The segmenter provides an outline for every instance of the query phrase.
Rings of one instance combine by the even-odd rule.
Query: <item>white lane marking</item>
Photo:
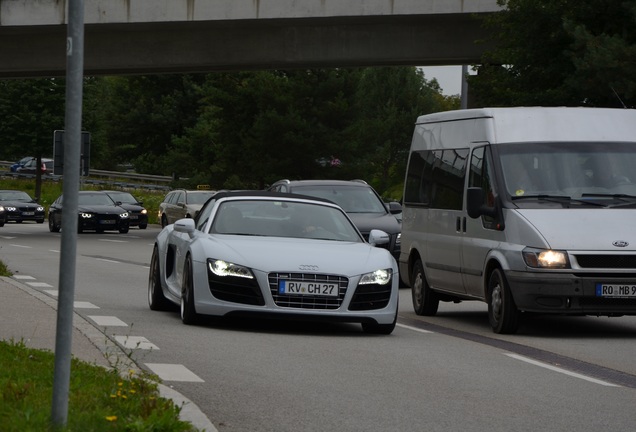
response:
[[[202,379],[182,365],[176,364],[168,364],[146,363],[146,366],[154,372],[161,380],[166,381],[200,382],[205,382]]]
[[[27,285],[38,288],[49,288],[53,287],[53,286],[47,283],[41,282],[25,282]]]
[[[621,387],[618,385],[614,384],[577,373],[570,371],[541,362],[522,356],[521,355],[505,353],[509,357],[519,360],[541,367],[567,375],[574,377],[605,386],[616,387]]]
[[[97,325],[104,326],[120,326],[127,327],[128,325],[124,322],[118,318],[114,316],[90,316],[89,314],[88,318],[92,319]]]
[[[397,323],[396,326],[407,329],[412,330],[418,332],[430,334],[433,333],[433,332],[415,327],[410,326]]]
[[[13,236],[0,236],[0,238],[3,238],[8,240],[17,238]]]
[[[48,250],[51,252],[58,253],[61,251],[57,250]]]
[[[99,309],[99,307],[89,302],[77,301],[75,301],[74,304],[74,308],[85,309]]]
[[[13,278],[17,280],[35,280],[36,278],[31,276],[25,275],[13,275]]]
[[[160,350],[157,346],[153,344],[144,337],[138,336],[115,336],[115,340],[121,345],[125,348],[132,349],[156,350]]]
[[[113,260],[100,258],[96,258],[96,260],[112,263],[122,263],[119,261]]]
[[[42,290],[46,293],[54,297],[57,297],[58,295],[58,290]]]
[[[128,241],[123,240],[105,239],[99,239],[99,241],[106,242],[123,243],[127,243]]]
[[[29,249],[33,247],[22,245],[14,244],[10,244],[10,246],[12,246],[22,248],[29,248]]]

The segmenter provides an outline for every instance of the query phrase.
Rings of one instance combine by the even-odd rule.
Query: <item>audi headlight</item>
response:
[[[526,248],[522,253],[525,262],[527,266],[534,268],[559,269],[570,268],[569,260],[566,252],[554,250],[545,250]]]
[[[80,213],[80,216],[85,219],[92,218],[94,215],[90,213],[87,213],[84,212]]]
[[[386,285],[391,281],[392,273],[392,269],[381,269],[369,273],[363,274],[360,280],[359,285],[372,284]]]
[[[231,276],[245,278],[249,279],[253,279],[254,277],[250,269],[246,267],[232,263],[221,260],[210,259],[208,262],[208,267],[211,272],[217,276]]]

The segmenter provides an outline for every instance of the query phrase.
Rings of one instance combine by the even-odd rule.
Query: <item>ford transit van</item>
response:
[[[636,315],[636,109],[538,108],[499,108],[453,111],[421,116],[416,121],[405,180],[403,203],[402,245],[399,261],[400,273],[408,276],[415,312],[420,315],[435,315],[440,301],[478,300],[488,303],[488,318],[495,333],[516,333],[521,317],[532,313],[607,316]]]

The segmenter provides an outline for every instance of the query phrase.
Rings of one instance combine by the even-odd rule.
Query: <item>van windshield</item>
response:
[[[496,145],[496,150],[498,154],[504,183],[508,196],[518,204],[522,201],[541,200],[552,202],[571,199],[579,202],[592,201],[596,202],[613,201],[622,202],[636,200],[636,142],[542,142],[540,143],[520,143]]]

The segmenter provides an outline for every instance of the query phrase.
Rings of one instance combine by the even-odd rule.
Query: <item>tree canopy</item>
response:
[[[625,107],[636,106],[636,80],[633,73],[636,67],[636,0],[497,0],[505,9],[486,20],[486,25],[492,35],[490,42],[495,46],[484,55],[480,64],[474,67],[478,74],[468,78],[474,103],[481,106],[512,106],[519,105]]]

